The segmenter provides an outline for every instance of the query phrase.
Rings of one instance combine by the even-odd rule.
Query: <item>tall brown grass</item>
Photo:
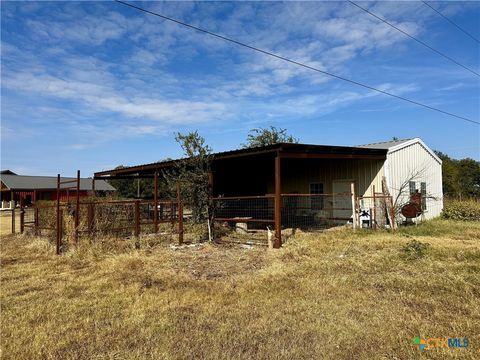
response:
[[[281,250],[268,251],[263,248],[247,249],[243,247],[209,244],[174,250],[159,243],[137,249],[133,246],[113,247],[110,251],[94,246],[78,251],[74,249],[58,257],[49,243],[41,239],[17,236],[3,237],[1,243],[1,346],[4,359],[359,359],[400,359],[425,358],[477,359],[479,354],[480,334],[480,224],[437,220],[391,234],[386,232],[353,231],[343,229],[313,234],[295,234]],[[414,336],[431,337],[468,337],[471,345],[468,349],[418,351],[411,343]],[[430,244],[427,251],[419,257],[405,257],[405,248],[412,240]]]

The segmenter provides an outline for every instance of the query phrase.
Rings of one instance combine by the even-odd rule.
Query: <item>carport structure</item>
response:
[[[260,223],[273,223],[275,230],[275,247],[280,247],[282,243],[282,227],[292,227],[297,225],[314,226],[327,222],[332,225],[337,225],[351,222],[354,227],[359,223],[356,214],[356,196],[368,197],[375,194],[375,188],[382,189],[383,166],[387,151],[383,149],[322,145],[280,143],[272,145],[216,153],[212,155],[211,172],[209,177],[212,201],[218,204],[217,220],[231,222]],[[155,188],[154,195],[157,200],[159,174],[174,168],[183,159],[179,159],[120,168],[98,172],[94,174],[94,179],[132,179],[146,177],[154,178]]]

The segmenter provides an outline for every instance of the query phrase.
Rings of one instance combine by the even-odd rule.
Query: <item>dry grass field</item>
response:
[[[129,240],[121,246],[82,247],[59,257],[55,256],[53,247],[43,239],[20,236],[1,236],[1,359],[355,359],[479,359],[480,353],[480,223],[436,220],[416,227],[405,228],[395,234],[341,229],[314,234],[297,234],[280,250],[271,251],[261,248],[247,249],[237,246],[208,244],[201,246],[174,250],[144,239],[138,251]],[[420,351],[410,343],[415,336],[430,337],[468,337],[471,345],[466,349],[433,349]],[[423,251],[404,251],[405,245],[414,239],[431,245]]]
[[[11,211],[1,211],[0,214],[0,235],[7,235],[12,233],[12,215]],[[16,222],[15,226],[16,232],[20,232],[20,215],[18,211],[17,210],[16,219],[15,217]]]

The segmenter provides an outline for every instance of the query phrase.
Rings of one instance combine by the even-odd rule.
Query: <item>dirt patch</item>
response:
[[[187,247],[174,250],[176,255],[171,261],[171,267],[177,271],[186,273],[196,279],[217,280],[236,277],[258,271],[267,265],[268,252],[265,248],[247,247],[235,244],[219,244],[214,243],[191,247]]]

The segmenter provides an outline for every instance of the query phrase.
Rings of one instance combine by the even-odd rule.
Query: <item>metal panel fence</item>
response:
[[[293,228],[298,228],[306,230],[322,229],[349,223],[353,223],[353,202],[351,193],[334,193],[330,194],[282,194],[282,227]]]
[[[157,200],[131,200],[107,201],[89,200],[77,203],[37,203],[34,208],[20,208],[20,222],[21,232],[28,229],[36,235],[56,239],[58,254],[67,243],[78,243],[81,238],[88,238],[91,242],[97,237],[113,236],[118,237],[138,237],[142,234],[156,233],[169,236],[173,239],[177,237],[179,242],[183,243],[183,208],[177,199]]]

